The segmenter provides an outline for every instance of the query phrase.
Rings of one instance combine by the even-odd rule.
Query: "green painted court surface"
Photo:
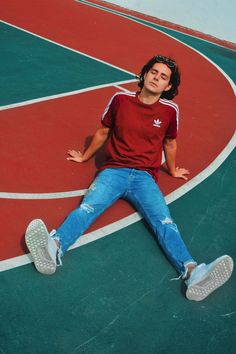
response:
[[[79,90],[90,87],[134,79],[134,76],[88,57],[37,37],[13,27],[0,23],[2,55],[0,57],[1,76],[0,87],[0,105],[4,105],[67,92]]]
[[[236,342],[235,331],[235,301],[236,281],[235,273],[227,284],[206,300],[200,303],[186,301],[184,294],[184,289],[180,281],[171,281],[176,275],[143,222],[141,221],[133,225],[109,236],[69,252],[64,259],[64,265],[54,276],[48,277],[36,273],[32,265],[21,267],[1,274],[1,353],[13,354],[72,353],[100,354],[121,353],[179,354],[190,350],[195,354],[206,353],[210,354],[235,353]],[[210,177],[179,200],[173,203],[170,207],[173,216],[180,227],[186,242],[196,260],[208,262],[225,252],[235,257],[235,208],[236,188],[231,188],[236,164],[236,156],[234,152],[221,167]]]

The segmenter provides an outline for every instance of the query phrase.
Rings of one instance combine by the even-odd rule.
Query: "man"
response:
[[[182,279],[186,281],[187,289],[186,295],[188,299],[199,301],[203,299],[229,279],[233,269],[233,260],[227,255],[220,257],[208,265],[204,264],[197,265],[196,261],[190,255],[171,216],[157,184],[158,170],[161,164],[162,150],[164,150],[167,168],[170,175],[176,178],[187,179],[188,170],[176,167],[177,134],[179,110],[177,104],[170,100],[178,94],[178,87],[180,83],[180,73],[176,62],[169,58],[159,55],[150,59],[142,69],[139,79],[140,92],[119,92],[112,97],[102,117],[102,125],[96,132],[91,143],[84,153],[70,149],[68,160],[82,163],[90,159],[107,141],[106,158],[95,180],[90,187],[81,204],[77,209],[70,213],[61,226],[55,231],[49,234],[45,225],[41,220],[33,220],[28,227],[26,233],[26,243],[30,251],[37,270],[44,274],[53,274],[61,263],[61,258],[67,250],[85,231],[102,212],[120,198],[126,199],[134,206],[150,225],[162,249]]]

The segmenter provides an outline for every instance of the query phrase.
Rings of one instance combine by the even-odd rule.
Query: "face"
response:
[[[170,82],[171,74],[172,74],[171,70],[166,64],[160,63],[155,63],[151,69],[144,76],[144,85],[143,89],[147,91],[149,93],[156,95],[161,95],[163,91],[168,91],[171,87],[172,85],[168,82]]]

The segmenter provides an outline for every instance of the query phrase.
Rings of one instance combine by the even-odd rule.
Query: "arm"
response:
[[[182,168],[176,167],[176,160],[177,144],[176,139],[165,138],[163,143],[163,147],[166,161],[166,165],[169,173],[170,175],[176,178],[181,178],[186,180],[189,179],[185,176],[189,174],[189,171],[184,168]]]
[[[97,130],[90,144],[84,153],[79,152],[81,151],[69,150],[68,153],[70,156],[66,159],[68,160],[76,162],[84,162],[88,160],[95,154],[98,149],[102,147],[107,140],[109,136],[110,130],[111,129],[103,126]]]

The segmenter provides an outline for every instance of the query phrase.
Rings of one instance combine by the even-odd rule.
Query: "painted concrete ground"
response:
[[[182,69],[181,92],[177,100],[181,108],[181,127],[179,137],[179,162],[191,170],[191,180],[187,183],[174,180],[161,172],[160,185],[167,199],[174,200],[180,187],[184,196],[170,204],[171,211],[193,256],[198,260],[208,262],[226,252],[235,258],[235,152],[230,153],[234,146],[235,108],[234,84],[235,80],[235,50],[178,32],[171,28],[164,28],[144,17],[135,18],[125,11],[122,18],[115,8],[93,7],[97,3],[52,1],[48,4],[32,5],[26,0],[19,4],[13,1],[4,8],[1,26],[2,62],[3,74],[1,101],[2,108],[0,122],[2,136],[0,157],[4,168],[1,174],[1,221],[3,233],[1,240],[2,265],[1,282],[1,331],[3,339],[0,348],[4,353],[182,353],[191,340],[191,352],[221,353],[223,349],[234,354],[235,291],[234,278],[214,295],[199,305],[186,300],[180,282],[170,281],[176,274],[164,257],[143,221],[139,220],[132,208],[122,200],[105,213],[82,239],[94,240],[102,233],[110,235],[69,252],[65,257],[64,265],[55,276],[46,278],[37,273],[30,262],[23,239],[25,227],[32,218],[42,217],[50,228],[55,227],[77,205],[102,159],[102,153],[85,165],[80,166],[66,162],[66,152],[68,148],[86,145],[99,123],[100,116],[111,95],[118,90],[136,89],[135,76],[145,61],[158,51],[176,57]],[[220,163],[229,155],[225,162],[200,185],[196,181],[202,170],[209,175],[221,150],[225,151]],[[157,48],[153,49],[153,43],[158,43]]]

